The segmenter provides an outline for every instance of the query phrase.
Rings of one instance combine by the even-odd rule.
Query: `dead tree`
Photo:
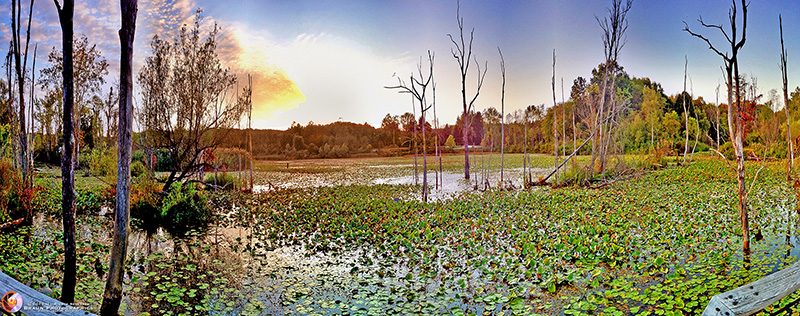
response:
[[[252,79],[250,74],[248,74],[248,87],[245,98],[246,98],[248,105],[248,151],[250,155],[250,167],[249,174],[250,178],[249,185],[249,192],[253,193],[254,187],[254,158],[252,148]]]
[[[21,16],[21,0],[11,0],[12,9],[11,13],[12,17],[12,54],[14,61],[17,83],[18,93],[19,121],[19,150],[18,155],[20,163],[19,167],[22,172],[22,176],[25,188],[31,187],[31,180],[29,176],[31,169],[29,158],[30,158],[27,138],[26,109],[24,94],[26,77],[28,54],[32,16],[34,0],[31,0],[28,14],[26,38],[24,45],[24,54],[21,42],[20,35],[22,25]],[[30,215],[26,215],[26,222],[32,219]]]
[[[101,315],[116,315],[118,311],[122,297],[122,290],[129,225],[131,164],[133,111],[133,46],[136,18],[138,9],[137,0],[120,0],[122,25],[119,33],[121,48],[121,54],[119,100],[119,118],[117,180],[114,236],[109,261],[109,271],[101,308]]]
[[[435,81],[432,84],[433,102],[434,116],[435,124],[437,131],[437,137],[438,159],[438,165],[439,169],[437,181],[440,189],[443,185],[443,178],[442,157],[443,153],[441,147],[441,141],[438,118],[436,114],[436,86]]]
[[[697,110],[694,103],[693,90],[693,83],[691,77],[689,78],[690,82],[690,93],[691,107],[694,111],[695,115],[696,127],[696,131],[695,140],[691,153],[689,161],[690,164],[693,160],[693,156],[695,152],[698,143],[700,131],[698,111]],[[688,120],[687,122],[687,136],[688,134]]]
[[[553,126],[554,148],[554,156],[555,162],[554,166],[557,170],[558,166],[558,153],[559,155],[558,147],[557,110],[555,81],[556,53],[556,49],[553,50],[552,79],[551,84],[552,88],[553,104]],[[556,185],[560,184],[559,183],[559,176],[556,172]]]
[[[527,143],[528,129],[527,125],[529,117],[528,116],[528,112],[526,108],[523,114],[523,132],[524,136],[523,149],[523,167],[522,171],[523,177],[523,188],[527,188],[529,181],[527,177],[527,155],[528,157],[527,148]]]
[[[13,43],[10,42],[8,52],[5,59],[4,66],[6,70],[6,82],[8,86],[7,92],[8,96],[7,102],[8,106],[7,111],[11,125],[12,126],[17,126],[16,118],[16,114],[13,109],[14,97],[12,73],[13,73],[12,60]],[[19,169],[19,152],[17,149],[18,138],[12,136],[9,141],[12,148],[12,154],[14,155],[13,164],[15,170]],[[12,134],[14,131],[12,128]]]
[[[414,173],[415,185],[419,185],[418,170],[418,142],[417,138],[418,124],[416,120],[416,108],[415,99],[413,95],[411,97],[412,113],[414,117],[414,123],[412,124],[413,132],[412,144],[414,156]]]
[[[720,151],[720,132],[719,111],[719,106],[720,108],[719,99],[719,91],[720,85],[718,82],[718,85],[715,90],[716,94],[716,100],[715,107],[716,119],[715,123],[716,127],[716,133],[717,151]],[[791,144],[791,139],[790,142]]]
[[[33,185],[33,164],[34,158],[33,154],[34,150],[34,109],[35,99],[34,95],[35,89],[35,73],[36,59],[38,48],[38,44],[35,44],[32,62],[31,76],[30,95],[30,111],[28,111],[30,125],[30,129],[28,133],[27,132],[28,137],[27,160],[30,164],[29,167],[28,182],[32,188]],[[32,211],[28,213],[32,216]]]
[[[685,143],[682,164],[685,165],[688,151],[689,132],[688,115],[688,111],[686,105],[686,97],[685,99],[686,89],[687,74],[688,66],[688,58],[685,54],[685,65],[684,74],[683,91],[681,95],[683,100],[682,104],[683,106],[685,121]]]
[[[724,53],[715,47],[708,38],[690,30],[686,21],[684,30],[691,35],[704,41],[713,52],[722,57],[726,76],[726,84],[728,91],[728,110],[727,117],[730,137],[735,153],[737,165],[736,169],[739,199],[738,205],[743,237],[743,250],[749,253],[749,229],[748,214],[746,202],[745,173],[743,150],[743,110],[741,102],[741,84],[739,72],[738,54],[744,45],[746,40],[747,14],[748,5],[745,0],[741,0],[742,21],[743,25],[740,39],[737,29],[737,17],[738,11],[736,0],[732,0],[732,7],[729,11],[730,33],[725,30],[721,24],[706,24],[701,17],[697,20],[704,28],[720,30],[732,51]],[[736,111],[736,117],[732,114]]]
[[[577,106],[577,100],[573,100],[572,115],[572,123],[573,131],[572,129],[573,139],[573,148],[574,150],[577,146],[577,132],[575,116],[575,110]]]
[[[428,196],[428,190],[427,175],[428,171],[427,164],[426,123],[425,114],[433,105],[428,103],[427,94],[428,87],[432,86],[434,67],[434,54],[428,50],[429,71],[426,77],[422,69],[422,60],[418,65],[418,78],[412,73],[410,77],[410,86],[398,78],[398,86],[386,86],[385,89],[397,89],[401,93],[408,93],[419,103],[421,111],[421,117],[420,122],[422,126],[423,151],[423,202],[427,202]],[[416,116],[414,120],[416,123]]]
[[[610,106],[606,107],[607,97],[607,91],[614,93],[616,80],[618,55],[625,43],[625,35],[628,25],[626,17],[631,7],[633,0],[627,0],[623,5],[622,0],[612,0],[612,7],[607,9],[609,16],[601,21],[599,18],[595,18],[603,31],[603,40],[605,60],[603,76],[601,97],[599,101],[601,105],[594,118],[595,128],[600,130],[599,140],[597,139],[593,140],[592,151],[592,156],[589,168],[593,174],[595,161],[599,157],[601,172],[605,177],[606,158],[606,154],[604,142],[612,126],[605,126],[599,123],[602,121],[609,122],[602,117],[611,117],[606,112],[610,113],[617,112]],[[609,76],[612,76],[610,88],[608,87]],[[614,98],[612,94],[612,103]]]
[[[460,0],[457,4],[457,19],[459,31],[459,41],[457,42],[451,34],[447,35],[456,49],[451,48],[451,53],[456,60],[459,66],[461,78],[461,87],[463,118],[463,137],[465,160],[465,179],[470,179],[469,158],[469,142],[468,133],[471,122],[471,118],[470,114],[474,108],[474,103],[478,97],[486,74],[486,69],[481,73],[480,65],[475,61],[478,72],[477,86],[474,95],[469,102],[467,101],[466,88],[466,84],[467,76],[472,58],[472,47],[474,36],[474,27],[470,32],[468,45],[464,37],[464,22],[460,15]],[[488,64],[484,67],[488,68]]]
[[[787,63],[786,50],[784,45],[782,23],[782,18],[779,14],[779,20],[781,43],[781,62],[780,67],[782,74],[782,79],[784,103],[785,112],[787,128],[787,180],[791,180],[791,175],[794,163],[794,157],[793,146],[790,122],[790,114],[788,93],[787,84],[788,86],[787,73]]]
[[[438,118],[436,112],[436,86],[435,81],[433,78],[433,74],[431,74],[432,100],[432,107],[434,115],[434,125],[436,140],[436,157],[438,160],[438,170],[436,173],[436,187],[440,189],[443,184],[442,163],[441,137],[440,133],[439,128]],[[434,163],[434,168],[436,171],[436,167]]]
[[[594,139],[594,138],[601,129],[594,129],[587,139],[580,145],[575,148],[571,154],[564,159],[562,161],[559,165],[545,177],[538,181],[538,184],[541,185],[545,184],[547,180],[555,174],[571,159],[590,141]],[[597,123],[599,124],[606,124],[613,116],[617,115],[621,108],[617,108],[617,110],[611,113],[602,120]]]
[[[438,129],[438,118],[436,113],[435,102],[435,83],[432,83],[432,89],[433,99],[432,106],[434,117],[434,122],[433,127],[435,130],[435,137],[436,141],[435,146],[435,158],[434,162],[435,178],[435,184],[434,188],[438,190],[440,183],[439,181],[440,177],[440,169],[437,169],[436,165],[436,161],[439,160],[439,166],[441,166],[440,145],[440,137]]]
[[[562,154],[565,158],[566,156],[566,126],[565,105],[564,89],[563,76],[561,79],[562,105],[561,107],[562,111],[562,145]]]
[[[500,180],[501,186],[504,185],[504,142],[505,144],[504,131],[505,120],[504,113],[504,105],[505,85],[506,81],[505,72],[504,58],[501,51],[498,46],[498,51],[501,59],[500,63],[502,79],[501,98],[501,167]]]
[[[63,222],[65,262],[61,301],[65,303],[72,303],[74,299],[76,280],[75,218],[75,210],[76,194],[74,184],[74,137],[68,137],[74,133],[74,122],[73,118],[74,106],[74,100],[73,41],[73,28],[74,0],[64,0],[63,7],[58,0],[54,0],[58,12],[59,20],[62,31],[63,89],[63,152],[61,158],[62,184],[62,218]]]

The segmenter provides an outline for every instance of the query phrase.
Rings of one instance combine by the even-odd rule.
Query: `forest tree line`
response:
[[[686,131],[689,135],[689,150],[706,151],[710,148],[718,149],[729,158],[733,158],[733,150],[730,144],[726,117],[728,108],[724,102],[696,97],[689,91],[667,95],[660,84],[648,78],[631,77],[622,68],[618,67],[616,95],[630,100],[630,105],[621,116],[618,143],[614,144],[614,151],[627,154],[646,153],[657,148],[675,155],[684,151]],[[398,115],[386,114],[378,128],[367,123],[337,122],[322,124],[310,122],[305,125],[294,123],[286,130],[253,130],[253,155],[258,159],[287,159],[332,158],[413,154],[415,141],[421,143],[421,125],[411,112]],[[561,145],[568,154],[591,134],[588,121],[591,117],[590,104],[598,98],[602,69],[602,65],[592,71],[593,76],[588,80],[581,77],[574,79],[567,102],[559,102],[556,106],[530,105],[505,114],[504,153],[522,153],[524,140],[528,140],[528,148],[536,153],[553,153],[553,136],[552,129],[554,117],[560,133]],[[772,88],[765,93],[759,88],[757,77],[743,77],[744,123],[744,139],[748,158],[760,157],[785,158],[787,153],[784,106],[778,90]],[[482,146],[485,151],[499,152],[501,148],[501,114],[494,106],[473,112],[468,137],[470,146]],[[445,152],[463,151],[463,117],[458,115],[455,124],[446,124],[436,130],[428,121],[425,125],[428,144],[438,143]],[[790,93],[790,116],[792,135],[800,135],[800,86]],[[231,130],[220,146],[246,149],[246,130]],[[688,130],[684,119],[684,100],[688,114]],[[579,153],[588,154],[591,149],[585,148]],[[430,146],[428,152],[433,153],[434,147]]]

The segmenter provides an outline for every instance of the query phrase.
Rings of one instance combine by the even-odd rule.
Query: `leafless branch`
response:
[[[735,167],[732,166],[730,162],[725,156],[725,155],[718,151],[712,148],[710,148],[708,149],[716,153],[723,158],[723,159],[728,165],[732,170],[736,171]]]
[[[726,54],[721,53],[718,49],[714,47],[710,40],[703,36],[690,30],[687,23],[684,21],[683,23],[685,24],[684,31],[695,37],[699,38],[705,41],[709,47],[709,49],[713,51],[717,54],[725,59],[726,63],[730,63],[730,60]]]
[[[725,37],[728,42],[732,42],[729,36],[722,26],[717,24],[709,24],[705,23],[701,15],[698,19],[698,21],[703,27],[710,28],[715,28],[719,30]]]
[[[759,174],[764,168],[767,165],[765,164],[760,167],[754,176],[754,177],[748,190],[746,196],[745,194],[745,198],[749,197],[750,194],[758,178]]]

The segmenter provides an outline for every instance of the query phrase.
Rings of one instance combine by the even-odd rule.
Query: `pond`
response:
[[[422,203],[416,198],[421,187],[413,185],[413,166],[400,159],[348,163],[263,172],[257,176],[287,187],[254,195],[228,193],[214,226],[179,239],[160,230],[151,236],[135,231],[129,239],[129,261],[123,310],[128,316],[146,312],[156,315],[200,314],[285,315],[514,315],[633,314],[700,313],[711,296],[757,279],[797,261],[799,252],[797,200],[790,184],[781,179],[781,164],[767,164],[751,195],[752,227],[763,234],[763,240],[752,240],[753,253],[742,257],[734,196],[735,182],[722,162],[710,159],[682,168],[658,171],[599,190],[572,188],[459,193],[462,189],[475,192],[455,165],[445,166],[444,185],[434,203]],[[85,214],[78,221],[80,300],[98,307],[104,279],[95,270],[106,268],[111,218]],[[58,249],[55,257],[38,258],[32,250],[19,255],[41,259],[13,265],[12,274],[48,276],[41,280],[22,280],[40,290],[58,293],[60,278],[56,262],[63,260]],[[38,219],[30,247],[59,248],[59,221],[43,216]],[[348,185],[289,187],[283,180],[293,175],[325,181],[336,179],[362,179]],[[518,177],[521,170],[512,157],[508,177]]]

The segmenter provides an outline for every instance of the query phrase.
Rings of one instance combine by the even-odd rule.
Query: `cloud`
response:
[[[340,116],[345,120],[364,121],[383,116],[375,111],[386,111],[380,106],[388,98],[395,97],[395,92],[382,89],[383,85],[395,83],[392,72],[406,68],[415,61],[404,57],[395,59],[378,56],[368,47],[348,38],[327,34],[301,34],[280,42],[268,31],[243,22],[221,20],[204,11],[202,28],[208,32],[216,23],[220,28],[217,51],[222,63],[238,76],[240,88],[247,84],[247,74],[252,75],[254,118],[266,120],[269,126],[289,125],[282,113],[291,113],[291,117],[301,117],[321,121]],[[150,43],[154,35],[170,40],[178,36],[181,26],[193,23],[194,15],[200,6],[197,0],[142,0],[139,5],[134,53],[134,73],[138,71],[151,53]],[[106,82],[112,85],[119,69],[119,42],[117,32],[120,26],[119,5],[112,1],[91,0],[75,4],[75,35],[85,34],[92,45],[96,43],[109,64],[109,73]],[[61,49],[61,31],[56,10],[52,2],[36,1],[34,9],[34,21],[32,25],[32,43],[39,43],[37,69],[47,66],[47,54],[52,48]],[[10,38],[10,20],[0,18],[0,41],[7,43]],[[10,13],[8,6],[0,6],[0,15],[7,17]],[[0,53],[7,51],[7,47],[0,46]]]
[[[288,43],[276,44],[270,53],[273,62],[286,70],[307,96],[307,102],[292,113],[292,117],[301,117],[316,121],[323,121],[338,117],[348,121],[361,122],[370,121],[374,123],[374,117],[383,117],[386,110],[394,110],[385,102],[396,97],[396,92],[383,89],[383,86],[394,84],[396,79],[391,75],[399,69],[409,69],[413,63],[413,59],[405,57],[396,58],[380,56],[374,53],[372,49],[348,38],[324,34],[300,34]],[[287,118],[281,118],[276,122],[272,122],[272,126],[288,125],[291,121],[285,122]]]
[[[273,57],[277,49],[276,44],[269,40],[270,36],[267,32],[252,32],[240,25],[233,24],[229,27],[223,26],[223,30],[219,40],[219,52],[221,60],[229,66],[234,73],[240,74],[239,78],[241,82],[246,84],[246,74],[252,75],[254,116],[259,117],[272,117],[272,113],[276,111],[285,111],[293,109],[306,101],[306,97],[297,85],[283,68],[273,62]]]
[[[157,34],[163,38],[169,38],[177,36],[179,30],[182,25],[190,23],[192,18],[199,6],[195,0],[145,0],[139,4],[140,11],[137,23],[137,28],[144,30],[143,35],[149,40],[153,35]]]

